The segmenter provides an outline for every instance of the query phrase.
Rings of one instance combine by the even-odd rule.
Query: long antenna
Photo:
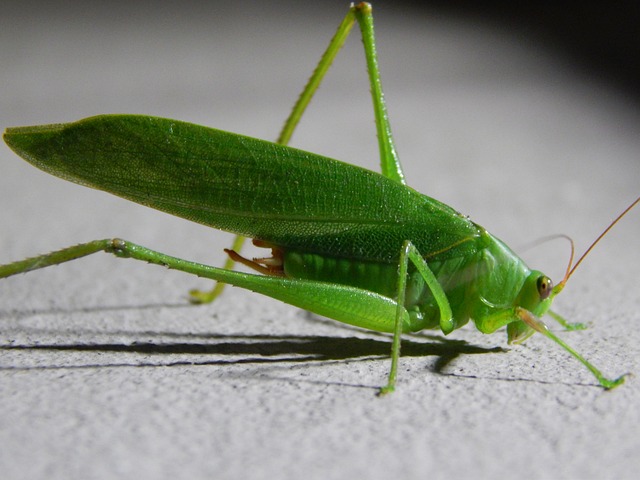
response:
[[[584,259],[606,234],[633,208],[640,202],[640,197],[630,204],[627,208],[612,221],[609,225],[593,242],[572,267],[572,262],[574,254],[573,241],[572,244],[572,252],[565,276],[561,282],[554,287],[554,292],[557,294],[563,289],[569,279]]]

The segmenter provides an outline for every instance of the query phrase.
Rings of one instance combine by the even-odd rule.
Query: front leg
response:
[[[400,255],[397,290],[397,306],[391,356],[392,363],[387,385],[380,390],[381,395],[392,392],[395,388],[401,345],[401,336],[407,312],[404,305],[409,261],[414,265],[424,280],[440,311],[440,326],[443,333],[448,334],[454,329],[452,310],[447,297],[437,279],[422,256],[411,241],[407,240],[403,244]]]

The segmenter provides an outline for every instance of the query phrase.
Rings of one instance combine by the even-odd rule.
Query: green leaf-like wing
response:
[[[75,123],[9,128],[3,138],[15,152],[40,169],[67,180],[109,192],[125,198],[202,224],[256,238],[292,249],[348,258],[392,262],[397,258],[402,241],[411,239],[423,255],[444,258],[470,252],[476,242],[470,241],[481,234],[479,227],[446,205],[371,171],[307,152],[244,136],[174,120],[138,115],[104,115],[85,119]]]

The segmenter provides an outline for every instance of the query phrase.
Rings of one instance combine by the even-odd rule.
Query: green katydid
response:
[[[238,236],[224,268],[216,268],[172,257],[121,239],[96,240],[0,267],[0,278],[61,263],[101,251],[156,264],[218,281],[212,292],[192,292],[194,301],[213,301],[225,283],[242,287],[351,325],[393,334],[390,373],[382,394],[395,388],[402,333],[436,327],[446,335],[472,320],[480,331],[489,334],[506,325],[509,342],[521,342],[537,331],[552,339],[587,367],[606,390],[622,384],[625,376],[610,380],[545,326],[539,318],[548,312],[552,301],[593,246],[640,198],[619,216],[571,269],[571,260],[564,279],[555,287],[547,276],[526,266],[502,241],[447,205],[419,193],[407,186],[395,148],[382,92],[375,48],[371,5],[362,3],[351,7],[288,118],[277,144],[174,120],[136,115],[101,115],[72,123],[7,129],[3,139],[20,156],[44,171],[199,223],[253,238],[255,243],[272,249],[272,257],[248,260],[238,254],[243,238]],[[361,29],[370,81],[381,160],[381,174],[285,146],[319,84],[356,21]],[[236,260],[263,274],[257,275],[230,270]]]

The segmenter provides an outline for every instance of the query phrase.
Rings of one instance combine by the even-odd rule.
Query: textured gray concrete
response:
[[[2,479],[163,479],[514,478],[634,478],[640,466],[639,389],[636,377],[611,393],[598,388],[589,372],[552,343],[537,335],[520,347],[507,347],[504,332],[485,337],[469,326],[445,338],[428,334],[407,338],[396,394],[380,400],[373,395],[387,374],[389,338],[347,327],[234,288],[212,306],[187,305],[186,290],[207,284],[184,275],[104,255],[0,282],[0,468]],[[456,207],[518,249],[545,235],[561,232],[574,236],[579,252],[640,192],[640,116],[636,105],[518,33],[379,5],[376,18],[383,77],[399,151],[412,186]],[[0,126],[70,121],[100,113],[142,113],[182,119],[273,140],[293,101],[345,11],[347,2],[272,4],[268,7],[185,7],[180,2],[152,8],[80,5],[40,12],[16,1],[0,18]],[[95,238],[119,236],[183,257],[220,265],[230,236],[43,175],[2,146],[0,152],[0,263]],[[610,376],[640,371],[639,323],[640,211],[635,211],[593,252],[556,302],[556,310],[574,321],[590,322],[589,330],[560,334]],[[296,146],[376,169],[376,146],[360,41],[352,39],[294,138]],[[526,259],[555,278],[562,276],[568,253],[565,242],[552,242],[526,252]]]

